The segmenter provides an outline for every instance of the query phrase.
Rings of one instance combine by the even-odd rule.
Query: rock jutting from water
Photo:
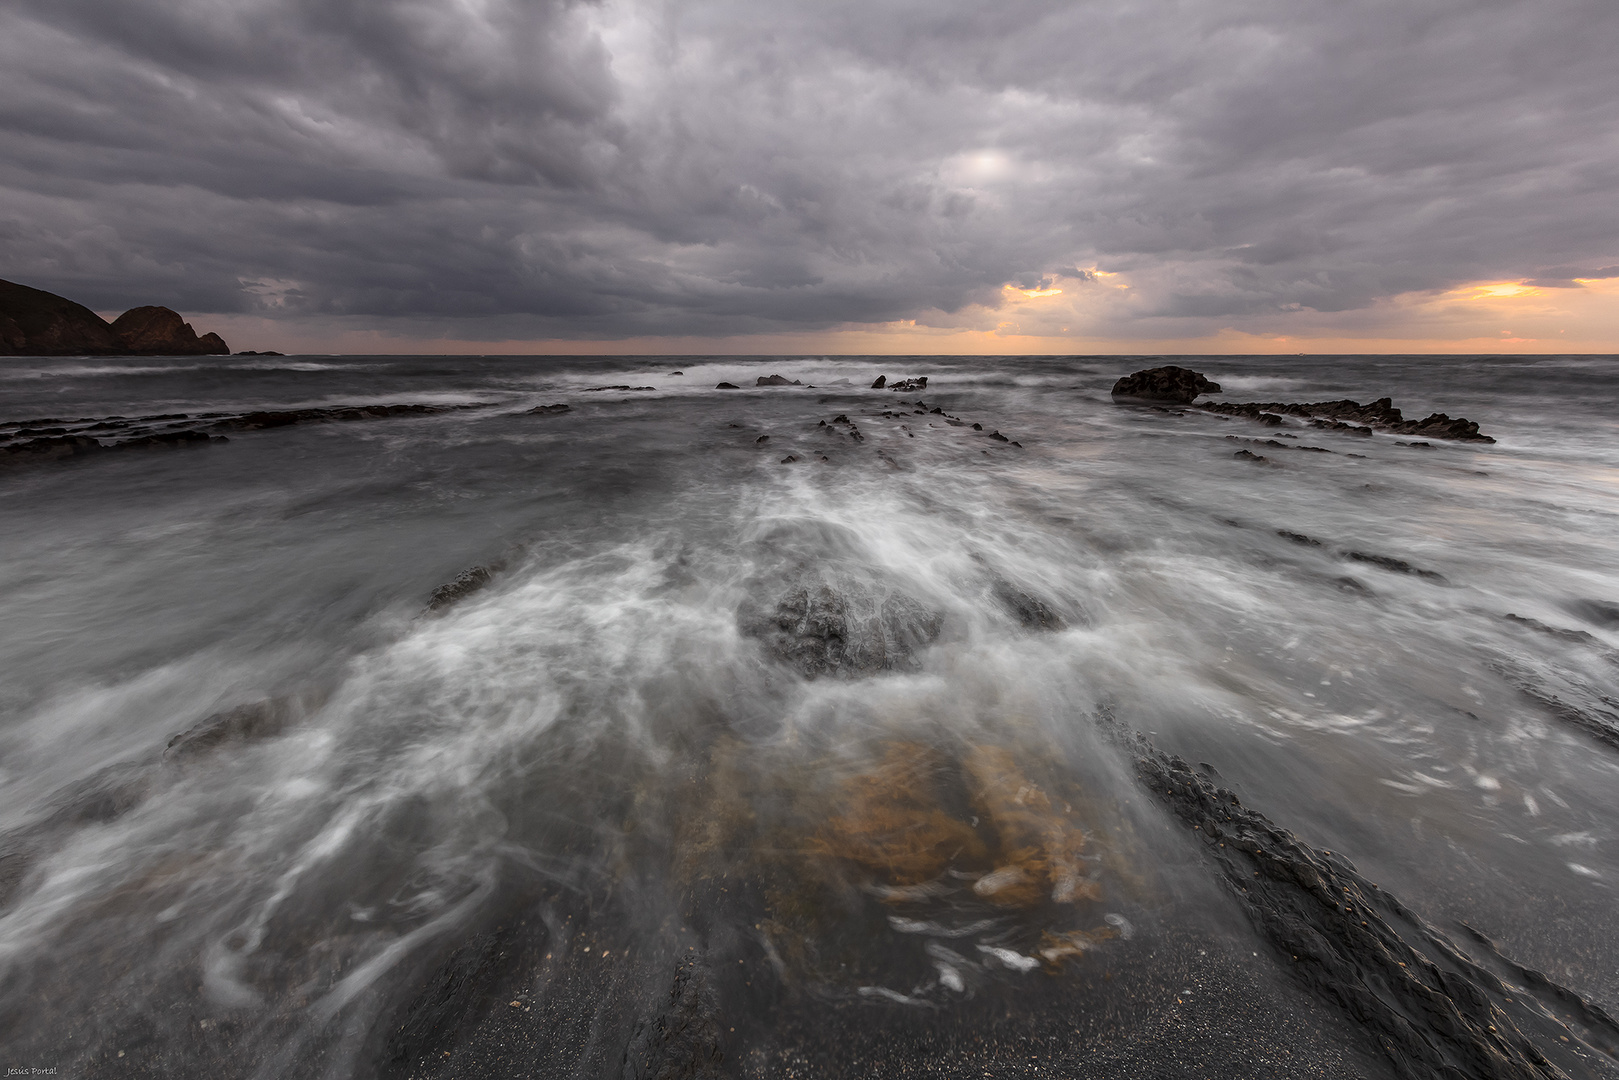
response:
[[[1128,400],[1190,404],[1201,394],[1221,393],[1221,387],[1195,371],[1177,366],[1168,365],[1139,371],[1118,379],[1110,390],[1114,400]]]
[[[1315,426],[1348,433],[1369,436],[1374,430],[1397,434],[1458,441],[1493,443],[1495,439],[1480,432],[1478,423],[1440,413],[1433,413],[1421,420],[1407,420],[1387,396],[1365,405],[1348,399],[1311,403],[1259,403],[1203,402],[1197,408],[1221,415],[1243,417],[1274,425],[1273,417],[1288,415],[1310,420]]]

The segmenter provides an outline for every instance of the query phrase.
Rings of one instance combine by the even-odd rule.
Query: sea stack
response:
[[[1201,394],[1221,393],[1221,387],[1195,371],[1177,366],[1169,365],[1139,371],[1119,379],[1114,385],[1111,392],[1114,400],[1161,402],[1180,404],[1190,404]]]

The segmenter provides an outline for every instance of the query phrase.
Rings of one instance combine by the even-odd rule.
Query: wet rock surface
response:
[[[996,580],[992,589],[995,599],[1027,629],[1041,631],[1058,631],[1066,628],[1067,622],[1044,600],[1004,580]]]
[[[1220,415],[1243,417],[1273,425],[1282,414],[1307,419],[1314,427],[1368,437],[1374,430],[1425,438],[1492,443],[1494,439],[1481,433],[1477,423],[1461,418],[1452,418],[1443,413],[1434,413],[1420,420],[1407,420],[1387,396],[1365,405],[1348,399],[1311,403],[1260,403],[1204,402],[1195,407]]]
[[[1123,736],[1145,789],[1190,830],[1279,959],[1306,986],[1346,1011],[1374,1037],[1402,1077],[1450,1077],[1474,1080],[1550,1080],[1567,1076],[1610,1075],[1619,1062],[1619,1024],[1573,991],[1513,966],[1522,985],[1513,985],[1464,953],[1445,935],[1359,873],[1345,858],[1315,849],[1251,808],[1219,783],[1213,771],[1161,753],[1139,735]]]
[[[1199,373],[1189,369],[1173,365],[1167,365],[1134,372],[1116,381],[1111,390],[1111,396],[1117,400],[1127,400],[1191,404],[1199,395],[1221,393],[1220,386]]]
[[[433,612],[445,610],[469,596],[485,588],[492,582],[494,573],[501,567],[495,566],[476,566],[460,572],[455,579],[434,589],[430,597],[426,610]]]
[[[944,616],[897,589],[881,596],[854,590],[839,590],[820,583],[801,585],[784,594],[770,613],[744,612],[742,626],[744,633],[761,641],[769,653],[810,679],[825,676],[855,677],[890,670],[909,670],[917,667],[917,653],[939,637]]]
[[[228,441],[224,432],[253,431],[311,423],[346,422],[406,416],[424,416],[489,407],[479,404],[390,404],[231,413],[178,413],[131,417],[125,416],[35,419],[0,423],[0,464],[22,464],[95,454],[107,451],[147,448],[168,448]],[[557,411],[559,406],[548,406],[545,411]]]

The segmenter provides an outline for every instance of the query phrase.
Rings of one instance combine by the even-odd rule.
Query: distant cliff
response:
[[[45,291],[0,280],[0,356],[139,355],[229,355],[230,349],[216,333],[199,336],[179,314],[165,307],[147,306],[130,309],[110,325],[87,307]]]

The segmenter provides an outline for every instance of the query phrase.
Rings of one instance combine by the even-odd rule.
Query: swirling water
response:
[[[1611,1009],[1619,1003],[1619,749],[1569,717],[1619,718],[1619,359],[1596,357],[1214,357],[1186,360],[1238,400],[1393,399],[1412,418],[1437,410],[1477,420],[1497,443],[1428,445],[1113,404],[1106,390],[1137,358],[303,358],[11,361],[0,372],[0,420],[389,403],[486,403],[480,410],[240,432],[225,443],[29,463],[0,472],[0,1020],[13,1065],[170,1075],[507,1075],[503,1059],[467,1057],[498,1021],[540,1075],[622,1075],[687,955],[723,955],[749,977],[723,996],[718,1071],[800,1076],[882,1052],[863,1032],[988,1032],[1007,1015],[1084,1011],[1019,1035],[1073,1075],[1245,1061],[1247,1075],[1367,1075],[1384,1067],[1343,1015],[1300,994],[1135,780],[1101,717],[1215,769],[1245,800],[1316,846],[1338,851],[1437,925],[1482,927],[1517,958]],[[515,911],[545,927],[445,1023],[401,1045],[437,964]],[[206,717],[265,700],[280,721],[185,756],[164,747]],[[470,566],[494,567],[490,584],[440,611],[425,611],[431,591]],[[875,375],[929,377],[922,392],[867,389]],[[1044,1075],[991,1038],[999,1068]],[[950,1068],[976,1066],[971,1045],[956,1042]],[[811,385],[754,388],[770,372]]]

